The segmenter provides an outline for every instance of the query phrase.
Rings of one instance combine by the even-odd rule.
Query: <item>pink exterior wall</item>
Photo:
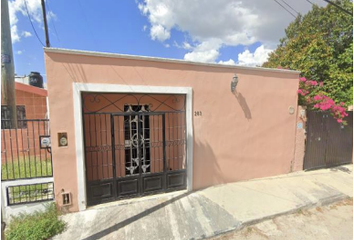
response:
[[[292,167],[292,171],[302,171],[303,169],[304,158],[305,152],[306,129],[306,111],[304,116],[301,116],[301,112],[306,110],[303,106],[298,106],[297,117],[296,137],[295,154],[294,162]]]
[[[53,164],[56,196],[62,189],[73,193],[73,205],[68,211],[78,211],[77,196],[77,179],[75,137],[83,136],[75,136],[74,119],[78,115],[74,112],[72,82],[86,83],[183,87],[191,87],[193,91],[193,111],[202,111],[202,116],[193,116],[194,146],[193,169],[193,189],[198,189],[224,183],[288,173],[294,160],[297,113],[289,114],[289,107],[293,106],[297,110],[298,73],[282,71],[268,71],[234,67],[214,66],[209,66],[194,64],[165,62],[156,60],[145,60],[83,55],[53,52],[46,50],[45,55],[48,84],[52,140]],[[68,132],[69,146],[59,149],[56,136],[58,132]],[[236,72],[239,78],[237,93],[230,93],[230,82]]]
[[[47,90],[28,85],[16,82],[15,84],[16,94],[16,105],[20,105],[25,106],[26,112],[26,118],[29,119],[43,119],[46,117],[47,109],[46,96],[47,98]]]

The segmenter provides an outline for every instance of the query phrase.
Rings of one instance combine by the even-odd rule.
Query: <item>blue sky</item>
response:
[[[291,15],[273,1],[265,1],[249,0],[246,4],[238,0],[221,0],[217,1],[207,0],[194,1],[182,0],[178,1],[166,0],[133,1],[129,0],[116,1],[112,0],[103,1],[65,0],[56,1],[52,0],[46,0],[49,22],[49,34],[52,47],[108,52],[169,58],[184,59],[193,61],[235,64],[254,66],[262,64],[270,51],[275,49],[279,38],[283,36],[285,27],[294,19]],[[12,29],[15,72],[19,75],[28,74],[32,71],[38,71],[45,76],[43,47],[36,37],[25,10],[24,0],[10,0],[10,17]],[[27,0],[27,5],[35,28],[42,42],[45,43],[40,4],[40,0]],[[287,2],[303,15],[313,6],[304,0],[289,0]],[[320,5],[324,1],[316,0]]]

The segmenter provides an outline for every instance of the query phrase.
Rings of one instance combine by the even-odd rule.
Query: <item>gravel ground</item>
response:
[[[318,207],[312,209],[299,211],[293,214],[282,216],[253,225],[236,232],[231,232],[227,234],[213,238],[211,240],[239,240],[243,239],[248,240],[264,240],[268,239],[273,240],[281,240],[285,239],[290,240],[311,240],[315,239],[328,240],[353,240],[353,199],[349,199],[331,205]]]

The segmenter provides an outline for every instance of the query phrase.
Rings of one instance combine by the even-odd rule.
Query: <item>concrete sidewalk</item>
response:
[[[339,167],[308,172],[300,172],[274,177],[253,180],[223,185],[209,188],[195,192],[181,192],[172,194],[141,198],[133,200],[116,202],[95,207],[79,213],[67,214],[62,217],[69,225],[65,232],[53,239],[174,239],[200,239],[210,237],[242,228],[249,225],[284,214],[295,212],[303,208],[327,204],[353,196],[353,181],[352,164]]]

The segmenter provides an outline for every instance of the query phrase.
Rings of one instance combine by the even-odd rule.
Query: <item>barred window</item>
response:
[[[2,105],[1,108],[1,129],[13,129],[11,121],[12,117],[12,116],[10,107],[6,105]],[[27,128],[27,122],[20,120],[25,120],[26,118],[26,113],[25,106],[21,105],[17,105],[19,106],[16,106],[17,112],[18,128]]]

